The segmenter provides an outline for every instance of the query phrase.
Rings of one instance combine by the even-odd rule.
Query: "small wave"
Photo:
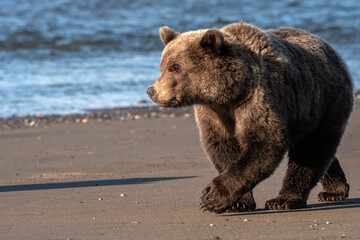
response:
[[[61,36],[55,36],[51,38],[47,37],[36,31],[19,31],[7,37],[4,41],[0,41],[0,51],[14,51],[26,49],[28,50],[45,49],[72,52],[90,49],[95,50],[99,49],[104,50],[127,51],[137,51],[144,52],[161,50],[163,46],[159,39],[158,35],[153,35],[148,33],[144,34],[144,33],[137,35],[133,33],[122,34],[120,35],[114,33],[101,31],[101,35],[97,33],[93,35],[76,36],[72,39]]]

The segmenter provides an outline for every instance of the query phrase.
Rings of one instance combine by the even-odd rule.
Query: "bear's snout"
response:
[[[152,99],[154,95],[155,96],[156,95],[156,91],[155,91],[154,87],[150,86],[146,91],[150,98]]]

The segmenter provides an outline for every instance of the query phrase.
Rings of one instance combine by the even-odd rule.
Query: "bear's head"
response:
[[[161,76],[146,90],[149,96],[157,105],[165,107],[176,107],[187,106],[195,104],[229,104],[238,101],[243,97],[244,83],[249,75],[249,67],[245,60],[243,61],[238,49],[233,45],[219,29],[211,29],[188,32],[180,34],[167,27],[162,27],[159,32],[161,40],[165,44],[165,48],[162,53],[160,66]]]

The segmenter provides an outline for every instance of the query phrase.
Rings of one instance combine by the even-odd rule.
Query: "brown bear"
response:
[[[147,89],[147,93],[154,102],[163,107],[179,107],[193,105],[203,147],[219,173],[204,190],[201,199],[201,208],[217,213],[237,211],[252,211],[256,207],[252,191],[258,183],[271,175],[288,152],[288,167],[281,191],[277,197],[266,202],[266,209],[293,209],[305,207],[310,191],[320,179],[324,190],[318,194],[318,201],[340,201],[348,197],[349,187],[343,171],[335,154],[348,122],[354,103],[354,92],[351,77],[343,60],[327,42],[305,31],[292,28],[283,28],[272,30],[262,30],[252,25],[242,22],[225,26],[221,29],[208,29],[188,32],[180,34],[166,27],[160,28],[160,37],[165,45],[160,66],[161,76]]]

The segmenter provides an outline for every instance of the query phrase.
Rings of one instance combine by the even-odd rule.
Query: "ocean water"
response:
[[[180,32],[203,28],[220,27],[233,22],[245,21],[264,29],[284,26],[302,28],[318,35],[328,41],[344,58],[352,74],[356,87],[360,89],[360,2],[356,0],[280,0],[276,1],[260,0],[225,1],[219,0],[185,0],[181,1],[149,0],[92,0],[82,1],[60,0],[45,1],[31,0],[0,0],[0,117],[7,117],[13,115],[56,114],[81,113],[91,109],[139,105],[140,99],[150,101],[144,90],[159,76],[158,67],[163,46],[158,36],[158,28],[166,25]]]

